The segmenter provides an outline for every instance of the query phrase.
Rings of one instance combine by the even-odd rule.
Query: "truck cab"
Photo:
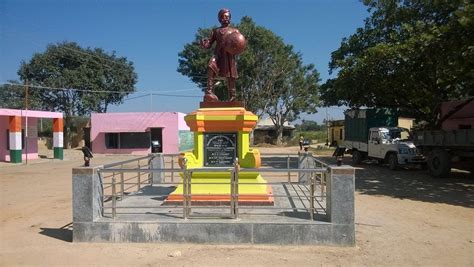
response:
[[[381,109],[352,109],[345,112],[345,137],[344,144],[349,154],[352,154],[353,163],[358,164],[364,159],[375,159],[382,163],[386,161],[389,165],[390,169],[396,169],[399,165],[414,164],[424,164],[425,160],[423,156],[419,153],[412,141],[410,133],[406,128],[400,127],[399,118],[394,113],[389,110]]]
[[[375,127],[369,129],[368,148],[368,157],[374,159],[387,162],[389,165],[390,169],[396,169],[399,165],[414,164],[419,164],[425,161],[424,157],[419,153],[412,141],[408,129],[397,127]]]
[[[415,164],[425,164],[425,159],[416,148],[412,141],[408,129],[400,127],[374,127],[369,129],[367,143],[351,141],[346,141],[345,144],[353,158],[353,162],[356,164],[360,163],[363,158],[375,159],[382,163],[384,162],[388,163],[390,169],[394,170],[395,169],[402,165]]]

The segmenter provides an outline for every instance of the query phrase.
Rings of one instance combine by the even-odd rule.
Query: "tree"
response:
[[[71,117],[85,115],[91,112],[106,112],[109,105],[122,103],[124,97],[135,91],[134,86],[137,80],[137,76],[134,70],[133,64],[124,57],[117,57],[114,51],[109,54],[98,48],[83,48],[73,42],[64,42],[62,43],[49,45],[44,53],[36,53],[28,63],[22,62],[18,74],[23,81],[27,80],[32,85],[49,88],[32,87],[29,91],[32,97],[39,100],[43,109],[64,112],[65,120],[65,141],[69,139],[69,130],[71,126]],[[60,90],[51,88],[66,88]]]
[[[247,48],[239,57],[237,61],[239,74],[237,81],[237,93],[240,99],[245,102],[247,109],[258,115],[268,114],[276,126],[278,135],[277,143],[282,143],[283,122],[292,121],[298,118],[301,112],[315,113],[318,102],[317,94],[319,75],[312,65],[302,65],[301,54],[293,52],[293,47],[284,43],[282,39],[271,31],[258,25],[249,17],[243,17],[238,25],[234,25],[247,38]],[[203,90],[206,88],[207,65],[212,54],[212,50],[205,50],[199,47],[199,40],[208,37],[212,29],[203,29],[199,28],[193,42],[185,45],[183,50],[179,54],[179,63],[178,72],[187,76]],[[215,87],[216,93],[221,99],[226,91],[224,82]]]
[[[326,131],[326,126],[324,123],[320,125],[315,121],[307,120],[302,120],[302,123],[299,125],[295,125],[296,130],[299,131]]]
[[[318,94],[319,73],[315,70],[313,65],[303,66],[298,55],[297,66],[290,72],[286,74],[282,81],[277,81],[272,89],[267,92],[267,96],[262,100],[266,103],[264,111],[270,116],[276,128],[277,137],[276,144],[282,144],[282,136],[285,122],[297,120],[301,112],[312,113],[316,113],[316,108],[319,103]]]
[[[24,86],[17,81],[13,80],[9,80],[7,84],[0,85],[0,108],[19,109],[25,109],[27,104],[25,100],[26,92]],[[28,101],[28,109],[40,109],[41,105],[40,101],[34,97],[29,96]]]
[[[329,72],[337,72],[337,77],[326,82],[321,89],[321,98],[326,105],[346,105],[352,107],[383,107],[397,109],[399,112],[432,122],[436,121],[438,114],[437,104],[443,101],[463,98],[474,95],[474,10],[474,4],[464,0],[441,0],[437,1],[419,0],[387,0],[383,1],[363,0],[370,13],[363,28],[358,28],[356,32],[348,38],[343,39],[340,47],[332,53]]]

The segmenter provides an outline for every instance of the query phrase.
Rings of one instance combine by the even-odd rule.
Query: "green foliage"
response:
[[[303,135],[304,139],[309,140],[313,143],[325,143],[327,138],[327,133],[328,132],[319,130],[320,131],[309,131],[295,130],[294,135],[293,133],[293,138],[287,142],[287,145],[292,145],[290,146],[299,145],[300,136]]]
[[[277,144],[281,144],[282,140],[283,123],[297,119],[302,112],[314,113],[318,104],[319,73],[315,70],[314,65],[304,65],[300,54],[293,51],[293,47],[284,43],[282,39],[271,31],[258,25],[249,17],[243,17],[238,25],[234,25],[247,39],[247,48],[239,57],[237,61],[239,74],[237,81],[237,88],[239,99],[245,102],[247,109],[259,115],[268,114],[277,128],[278,137]],[[200,87],[204,90],[206,86],[207,66],[213,50],[206,50],[199,47],[199,40],[209,36],[211,29],[198,29],[194,42],[185,45],[183,50],[179,54],[179,63],[178,72],[187,76]],[[216,89],[216,93],[221,99],[226,92],[226,85],[222,82]]]
[[[326,131],[326,125],[323,124],[319,125],[316,121],[306,120],[302,120],[302,123],[300,124],[295,125],[296,129],[296,131],[300,132],[303,131]]]
[[[69,140],[69,131],[72,126],[70,117],[86,115],[92,112],[106,112],[109,105],[122,103],[124,97],[135,91],[134,85],[137,81],[137,76],[134,71],[133,63],[129,61],[124,57],[117,57],[114,51],[110,55],[99,48],[83,48],[73,42],[65,42],[49,45],[44,53],[35,53],[29,62],[22,62],[18,74],[23,81],[27,80],[31,85],[47,87],[73,89],[79,90],[62,90],[44,89],[32,87],[29,91],[31,98],[37,100],[42,110],[63,112],[65,116],[65,141]],[[113,91],[117,93],[104,92],[102,91]]]
[[[439,0],[435,1],[421,0],[386,0],[382,1],[364,0],[371,14],[365,21],[365,27],[357,29],[356,33],[343,40],[340,47],[331,54],[330,70],[339,73],[335,79],[330,79],[321,87],[321,97],[326,105],[339,105],[394,108],[408,115],[434,122],[438,112],[437,107],[440,102],[453,99],[461,99],[474,94],[474,4],[465,0]]]
[[[133,64],[124,57],[117,57],[113,51],[110,55],[99,48],[89,48],[85,49],[72,42],[66,42],[54,45],[49,45],[44,53],[36,53],[29,62],[22,62],[18,73],[22,80],[27,80],[33,85],[37,85],[58,88],[71,88],[78,89],[82,91],[60,90],[31,89],[31,95],[39,99],[44,109],[64,112],[67,116],[88,114],[92,111],[99,112],[106,112],[108,105],[122,103],[123,98],[134,91],[134,85],[138,79],[134,71]],[[114,91],[118,93],[96,92],[87,92],[90,91]]]
[[[28,98],[28,104],[25,100],[26,92],[24,86],[17,81],[10,80],[7,84],[0,85],[0,108],[19,109],[25,109],[27,104],[29,109],[40,109],[41,105],[38,99],[30,95]]]

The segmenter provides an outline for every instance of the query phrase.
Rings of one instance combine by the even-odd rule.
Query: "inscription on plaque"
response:
[[[233,166],[234,161],[237,155],[237,133],[204,133],[204,165],[210,167],[214,167]]]

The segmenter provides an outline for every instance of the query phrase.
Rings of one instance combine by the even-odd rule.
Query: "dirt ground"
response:
[[[385,167],[373,164],[367,164],[356,167],[356,247],[292,246],[226,245],[106,243],[72,243],[71,168],[82,165],[80,151],[65,150],[65,161],[57,161],[48,158],[32,161],[27,165],[0,164],[0,266],[37,265],[60,266],[70,265],[87,266],[91,265],[172,266],[282,266],[350,265],[387,266],[425,265],[474,266],[474,177],[465,172],[456,172],[451,179],[431,179],[425,171],[415,169],[391,171]],[[93,158],[93,164],[102,164],[127,159],[131,156],[104,156]],[[296,147],[284,148],[259,148],[263,152],[298,152]],[[322,159],[332,161],[331,157]]]

